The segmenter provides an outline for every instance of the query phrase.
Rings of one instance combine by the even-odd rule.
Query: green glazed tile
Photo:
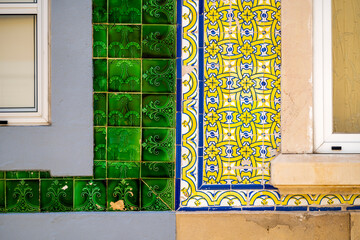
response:
[[[123,180],[108,180],[108,210],[115,211],[132,211],[139,210],[139,180],[121,179]]]
[[[174,210],[174,184],[173,179],[148,179],[142,180],[141,193],[141,210],[152,211],[159,211]]]
[[[6,212],[37,212],[40,210],[39,191],[39,180],[6,180]]]
[[[144,25],[143,28],[143,36],[142,47],[143,45],[142,54],[143,58],[176,58],[176,35],[175,26],[163,25],[150,26]]]
[[[74,207],[76,211],[104,211],[106,208],[106,181],[94,180],[87,181],[81,180],[75,180],[75,193],[74,197],[75,199],[74,203]]]
[[[139,178],[140,176],[140,162],[116,162],[108,161],[108,178]]]
[[[6,179],[36,179],[40,177],[40,172],[38,171],[9,171],[7,172],[6,173]]]
[[[57,212],[72,211],[73,207],[73,180],[61,180],[55,179],[57,180],[41,180],[41,211],[52,212]]]
[[[175,111],[176,113],[175,104],[175,95],[156,95],[143,95],[142,111],[143,115],[142,114],[143,119],[142,123],[143,127],[175,127]]]
[[[176,12],[176,1],[174,0],[143,0],[143,23],[146,24],[175,24]]]
[[[98,128],[94,128],[94,160],[106,160],[106,128],[98,127],[100,128],[96,127]]]
[[[141,177],[144,178],[173,178],[174,176],[174,163],[172,162],[168,163],[160,162],[142,162],[141,165]]]
[[[45,172],[40,172],[40,178],[42,179],[51,178],[51,175],[49,171],[43,171]]]
[[[106,179],[106,161],[94,161],[94,178],[97,179]]]
[[[95,93],[94,96],[94,126],[102,126],[106,125],[106,99],[107,101],[106,94],[104,93]]]
[[[110,126],[140,126],[140,95],[130,94],[109,94],[109,102],[108,125]]]
[[[7,181],[3,180],[0,180],[0,213],[3,212],[5,212],[5,182]]]
[[[89,180],[94,180],[93,176],[75,176],[74,179],[77,180],[86,180],[91,181]]]
[[[94,25],[93,28],[93,57],[107,57],[107,26],[105,25]]]
[[[141,54],[141,26],[117,25],[109,27],[109,57],[114,58],[139,58]]]
[[[108,155],[108,160],[136,161],[140,161],[140,129],[136,128],[116,128],[108,127],[107,149]]]
[[[148,92],[149,93],[175,93],[176,81],[176,66],[175,60],[143,60],[142,71],[142,78],[143,76],[142,85],[142,89],[144,93]]]
[[[112,23],[141,23],[141,0],[109,0],[109,22]]]
[[[96,59],[94,60],[93,61],[93,85],[94,91],[107,91],[107,60],[101,59]]]
[[[142,140],[142,161],[161,161],[170,162],[174,161],[175,143],[175,129],[143,129]]]
[[[92,15],[93,23],[103,23],[107,22],[107,1],[105,0],[93,0],[92,5],[93,10],[92,8],[93,17]]]
[[[5,177],[5,171],[0,171],[0,179],[4,179]]]
[[[141,70],[141,60],[109,60],[109,91],[118,92],[140,92]]]

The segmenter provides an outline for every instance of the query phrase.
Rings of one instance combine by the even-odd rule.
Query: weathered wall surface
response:
[[[312,33],[313,29],[312,22],[312,0],[287,0],[282,2],[282,8],[281,12],[282,16],[282,41],[281,45],[282,53],[282,79],[281,83],[282,97],[281,122],[281,130],[282,136],[281,153],[313,153],[312,138],[313,133],[312,124],[313,120],[312,115],[312,103],[313,99],[312,94],[312,49]],[[289,81],[284,81],[284,79],[289,79]]]
[[[177,240],[197,239],[216,240],[222,239],[233,240],[243,239],[250,240],[269,240],[273,239],[280,240],[295,240],[299,239],[304,240],[356,240],[360,239],[360,217],[359,213],[286,213],[269,213],[260,212],[256,213],[223,213],[201,214],[177,214],[176,218]]]

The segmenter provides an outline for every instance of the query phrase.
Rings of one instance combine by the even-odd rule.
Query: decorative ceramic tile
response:
[[[281,48],[280,1],[223,1],[211,0],[203,1],[185,0],[183,6],[182,20],[184,32],[182,42],[182,97],[181,132],[181,154],[177,154],[177,167],[181,168],[179,172],[180,180],[177,189],[179,197],[176,202],[178,210],[229,210],[233,209],[252,210],[280,210],[282,206],[289,210],[295,207],[299,210],[306,211],[311,206],[332,206],[360,204],[359,193],[347,196],[337,195],[281,195],[270,184],[270,162],[279,152],[281,140],[280,127],[280,110],[281,106],[280,89]]]
[[[158,25],[156,26],[152,25],[150,26],[144,25],[143,28],[142,54],[143,58],[176,58],[176,27],[171,25]]]
[[[94,96],[94,105],[93,103],[94,109],[94,125],[97,126],[105,126],[107,122],[107,117],[106,119],[107,113],[107,94],[103,93],[95,93]]]
[[[5,212],[5,205],[6,201],[5,196],[5,190],[6,192],[5,185],[6,181],[4,180],[0,180],[0,211],[1,213]]]
[[[147,179],[142,181],[142,186],[141,197],[142,207],[141,205],[142,210],[152,211],[165,210],[170,210],[174,208],[174,204],[173,200],[174,196],[174,179]]]
[[[164,0],[160,1],[158,0],[143,0],[143,23],[146,24],[175,24],[176,22],[176,1],[174,0]]]
[[[139,180],[122,179],[120,180],[109,180],[108,185],[107,192],[108,190],[107,204],[108,210],[117,211],[134,211],[139,210],[140,198],[139,196],[140,182]]]
[[[143,76],[142,91],[145,93],[175,93],[176,85],[176,62],[173,60],[143,60],[142,65],[142,78]]]
[[[94,59],[93,62],[93,87],[95,92],[107,91],[107,61],[104,59]]]
[[[107,127],[107,160],[133,161],[140,161],[140,140],[141,136],[140,133],[142,131],[138,128],[123,128]]]
[[[5,175],[6,179],[38,179],[40,175],[39,171],[7,171]]]
[[[112,94],[108,94],[108,123],[109,126],[140,126],[140,115],[141,95],[137,94],[117,93]]]
[[[94,128],[94,160],[106,160],[106,128],[100,127],[96,127],[98,128]]]
[[[107,11],[107,0],[93,0],[93,4],[92,7],[93,11],[93,15],[92,20],[93,18],[93,23],[106,23],[107,21],[108,12]]]
[[[57,180],[59,179],[51,180],[41,180],[41,211],[50,212],[56,212],[73,211],[73,179],[71,178],[68,180]]]
[[[6,181],[6,212],[40,212],[39,180],[25,180],[10,180]]]
[[[74,195],[74,210],[79,211],[104,211],[106,207],[106,181],[90,180],[75,180]]]
[[[142,142],[142,161],[175,161],[175,131],[172,129],[143,129]]]
[[[174,176],[174,162],[164,163],[166,162],[145,162],[147,163],[142,163],[141,168],[141,177],[144,178],[149,178],[153,177],[162,178],[173,178]]]
[[[139,58],[141,54],[141,26],[137,25],[114,25],[109,26],[108,35],[109,43],[108,49],[109,47],[108,56],[111,58]]]
[[[108,161],[107,164],[108,164],[107,168],[108,170],[107,177],[116,179],[121,178],[135,178],[135,179],[140,177],[140,167],[141,163],[139,162],[124,162],[112,161]]]
[[[157,94],[149,95],[143,95],[142,104],[143,106],[142,111],[143,115],[142,120],[142,127],[175,127],[175,95],[166,95],[162,94],[162,95]]]
[[[102,25],[98,24],[100,25],[94,25],[93,28],[93,56],[96,57],[100,58],[103,57],[107,57],[107,34],[108,28],[106,25]]]
[[[93,175],[94,179],[106,179],[107,170],[106,161],[94,161]]]
[[[109,19],[109,23],[141,23],[141,0],[108,0],[109,2],[109,13],[108,11]]]
[[[114,92],[140,92],[141,72],[141,60],[109,60],[109,91]]]

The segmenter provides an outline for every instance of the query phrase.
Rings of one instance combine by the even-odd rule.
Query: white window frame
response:
[[[26,14],[36,15],[36,28],[37,60],[36,65],[37,71],[36,75],[37,83],[37,88],[34,90],[37,97],[37,107],[34,111],[28,112],[24,111],[14,112],[8,112],[4,111],[0,112],[0,120],[9,122],[6,125],[49,125],[50,117],[49,110],[50,106],[49,93],[49,89],[50,85],[49,54],[50,43],[49,38],[49,0],[38,0],[34,3],[23,3],[19,0],[19,3],[0,3],[0,15],[4,14],[8,15],[15,14],[25,15]]]
[[[360,153],[360,134],[337,134],[333,133],[333,100],[332,67],[332,0],[314,0],[314,51],[314,107],[314,151],[317,153]],[[336,149],[341,146],[341,150]]]

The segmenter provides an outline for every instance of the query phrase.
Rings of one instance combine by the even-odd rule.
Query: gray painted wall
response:
[[[92,39],[91,12],[91,0],[52,0],[51,26],[51,103],[52,125],[37,127],[0,127],[0,170],[51,170],[52,175],[68,176],[85,175],[92,175],[93,152],[92,127]],[[109,212],[105,213],[42,213],[20,214],[0,214],[0,240],[19,240],[23,239],[32,240],[77,239],[98,240],[115,239],[138,240],[170,240],[175,239],[175,212],[158,213],[146,212],[130,213]]]
[[[51,170],[52,176],[71,176],[92,175],[93,154],[92,106],[92,49],[91,0],[76,1],[72,0],[52,0],[51,5],[51,108],[52,126],[24,127],[0,127],[0,170]]]
[[[70,240],[74,239],[79,240],[83,239],[90,240],[105,240],[109,239],[126,240],[175,240],[175,212],[154,213],[148,212],[126,213],[107,213],[58,213],[18,214],[0,214],[0,238],[3,240],[20,240],[24,239],[29,240]]]

